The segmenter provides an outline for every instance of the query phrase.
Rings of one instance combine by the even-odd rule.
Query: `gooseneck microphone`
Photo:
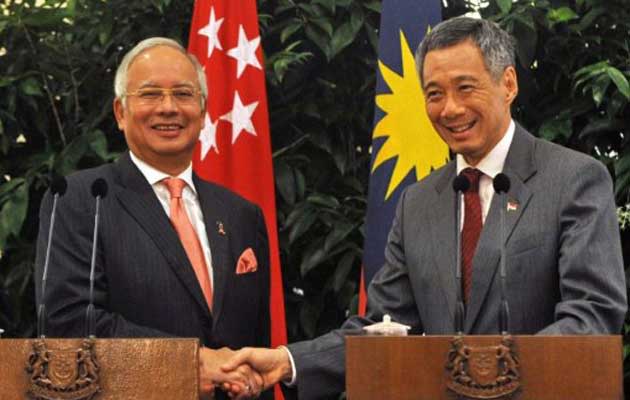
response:
[[[501,303],[499,319],[501,334],[506,335],[509,331],[509,307],[506,295],[506,277],[507,273],[506,262],[506,226],[505,217],[507,206],[507,198],[506,194],[509,190],[511,185],[509,177],[503,173],[498,173],[493,180],[493,186],[496,194],[500,196],[500,231],[501,229],[500,238],[501,243],[500,252],[500,287]]]
[[[89,303],[86,312],[86,337],[95,337],[95,328],[94,293],[95,271],[95,267],[98,236],[98,229],[100,213],[100,202],[107,195],[108,187],[107,182],[102,178],[97,178],[93,183],[91,187],[91,193],[95,200],[95,213],[93,237],[91,258],[90,271],[90,280]]]
[[[58,199],[65,194],[67,187],[67,180],[63,177],[58,177],[51,183],[50,191],[53,198],[53,202],[50,220],[46,250],[45,255],[44,266],[42,278],[42,287],[41,298],[37,314],[37,335],[41,338],[45,338],[45,326],[46,316],[45,299],[47,280],[48,270],[50,259],[50,254],[56,216],[56,211]]]
[[[454,179],[452,184],[456,197],[455,204],[456,228],[455,235],[456,257],[456,275],[457,289],[455,317],[455,328],[458,335],[462,334],[463,330],[465,310],[462,298],[461,243],[461,197],[460,193],[466,192],[470,187],[470,182],[467,177],[461,174]]]

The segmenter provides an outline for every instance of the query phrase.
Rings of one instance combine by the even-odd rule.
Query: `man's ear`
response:
[[[507,104],[511,105],[518,93],[518,82],[516,72],[514,66],[508,66],[504,71],[502,79],[502,82],[506,90],[506,97],[505,99]]]
[[[123,104],[121,99],[117,97],[113,101],[113,109],[119,130],[124,131],[123,126],[124,128],[125,120],[125,108]]]

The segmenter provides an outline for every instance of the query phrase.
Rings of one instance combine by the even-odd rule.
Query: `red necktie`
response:
[[[482,172],[476,169],[466,168],[461,172],[470,181],[470,187],[464,194],[464,201],[465,205],[464,216],[464,223],[462,233],[462,261],[463,289],[465,302],[469,301],[472,284],[472,277],[473,269],[472,262],[480,235],[482,227],[482,214],[479,193],[479,182]]]
[[[212,309],[212,287],[207,266],[199,239],[192,225],[186,212],[182,198],[183,189],[186,184],[184,180],[177,178],[167,178],[162,181],[169,191],[170,195],[170,219],[178,235],[196,275],[209,308]]]

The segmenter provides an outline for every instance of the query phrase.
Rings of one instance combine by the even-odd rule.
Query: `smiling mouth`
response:
[[[167,132],[179,130],[183,128],[183,126],[179,124],[155,124],[157,125],[152,125],[152,129],[156,129],[155,130]]]
[[[454,126],[446,126],[446,130],[447,129],[452,133],[456,134],[464,132],[470,130],[476,124],[476,120],[466,124]]]

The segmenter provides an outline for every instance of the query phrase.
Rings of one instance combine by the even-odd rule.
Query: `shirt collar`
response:
[[[478,169],[486,175],[493,178],[503,170],[505,162],[515,131],[515,124],[513,120],[511,120],[507,130],[503,137],[487,155],[474,167],[470,166],[465,160],[463,156],[459,154],[456,155],[457,173],[458,174],[464,169],[469,167]]]
[[[148,164],[139,158],[130,150],[130,156],[132,161],[138,168],[150,185],[154,185],[166,178],[172,177],[170,175],[159,170]],[[189,187],[195,195],[196,191],[192,177],[192,163],[190,163],[186,169],[174,178],[179,178],[185,181],[188,187]]]

